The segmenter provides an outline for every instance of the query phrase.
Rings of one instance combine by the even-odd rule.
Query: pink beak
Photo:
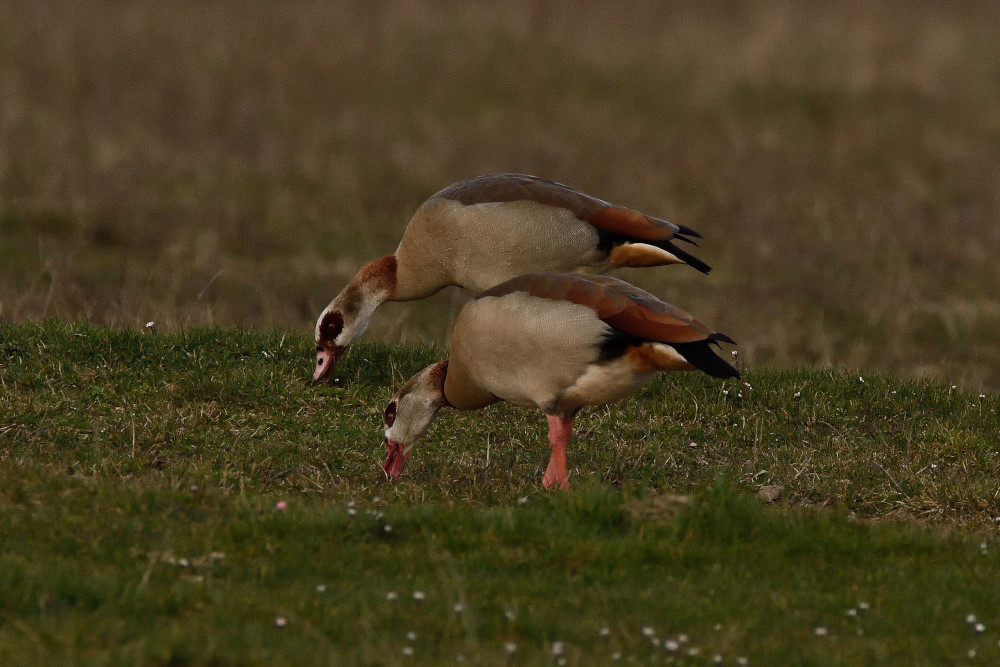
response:
[[[317,349],[317,362],[313,377],[313,382],[328,379],[336,365],[338,356],[335,351],[325,347]]]
[[[383,471],[388,478],[395,479],[400,475],[409,457],[410,452],[404,452],[403,446],[386,438],[387,457],[383,467]]]

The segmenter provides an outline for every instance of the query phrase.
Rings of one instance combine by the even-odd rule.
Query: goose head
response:
[[[395,479],[400,475],[416,442],[420,439],[430,426],[440,408],[448,405],[443,388],[448,362],[446,360],[427,367],[404,384],[390,402],[384,413],[384,432],[387,455],[383,470],[387,477]]]
[[[350,342],[344,334],[345,315],[331,303],[323,312],[317,321],[315,334],[317,361],[313,376],[313,382],[328,379],[336,365],[337,361],[344,352]]]
[[[313,377],[314,382],[327,379],[331,376],[338,360],[346,350],[366,329],[376,309],[384,302],[392,298],[395,290],[396,262],[394,255],[387,255],[365,265],[352,280],[327,306],[318,317],[315,328],[316,360]]]

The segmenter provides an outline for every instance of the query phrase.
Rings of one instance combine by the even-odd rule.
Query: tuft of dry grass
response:
[[[971,388],[1000,386],[998,269],[1000,133],[1000,17],[996,6],[983,3],[684,3],[635,2],[626,13],[605,3],[386,3],[140,2],[109,5],[88,0],[41,4],[1,1],[0,50],[0,319],[63,317],[136,328],[153,319],[164,330],[206,323],[308,331],[315,315],[363,262],[394,247],[410,214],[425,197],[451,182],[489,171],[523,171],[556,179],[610,200],[694,227],[706,236],[700,253],[715,269],[709,278],[678,268],[625,272],[634,280],[738,339],[746,362],[766,366],[872,367],[904,375],[945,377]],[[442,340],[458,298],[450,293],[419,304],[386,308],[371,332],[382,340]]]

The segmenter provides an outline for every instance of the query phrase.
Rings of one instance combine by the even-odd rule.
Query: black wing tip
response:
[[[689,363],[712,377],[723,379],[734,377],[738,379],[742,378],[740,371],[716,354],[709,345],[710,339],[685,343],[672,343],[672,347]]]
[[[689,236],[697,238],[704,238],[700,233],[693,229],[682,225],[677,225],[678,229],[677,235],[682,236]]]
[[[728,336],[724,334],[719,332],[715,332],[709,336],[709,340],[718,345],[719,342],[724,342],[733,345],[738,345],[733,339]]]
[[[707,264],[693,255],[687,252],[682,250],[668,241],[654,244],[662,249],[669,252],[688,265],[705,274],[707,274],[711,271],[711,267]]]

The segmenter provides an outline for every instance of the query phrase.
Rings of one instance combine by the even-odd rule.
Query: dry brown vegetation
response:
[[[411,212],[426,196],[454,181],[484,172],[523,171],[559,180],[604,198],[691,226],[705,235],[700,255],[716,269],[707,278],[682,266],[629,273],[630,277],[740,341],[744,360],[763,365],[863,366],[908,375],[938,375],[974,388],[1000,386],[1000,270],[994,258],[1000,237],[1000,10],[989,3],[599,3],[136,2],[67,1],[46,3],[0,1],[0,319],[59,317],[136,327],[151,319],[164,329],[207,322],[302,331],[361,263],[393,248]],[[422,304],[387,307],[371,333],[384,339],[440,338],[451,303],[447,295]]]

